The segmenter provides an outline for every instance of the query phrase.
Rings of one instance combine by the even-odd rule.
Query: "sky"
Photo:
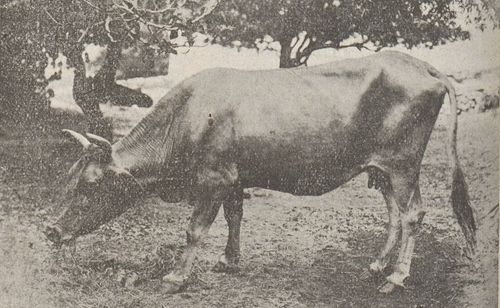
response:
[[[483,32],[476,30],[472,31],[470,40],[450,43],[430,49],[421,47],[408,50],[403,47],[385,48],[389,50],[400,50],[430,63],[443,72],[450,73],[462,71],[477,71],[500,66],[500,30],[489,29]],[[188,50],[179,49],[179,55],[171,55],[169,74],[173,77],[182,79],[203,69],[214,67],[228,67],[253,70],[254,69],[264,69],[277,68],[279,64],[279,54],[274,51],[266,51],[260,52],[242,48],[239,52],[233,48],[227,48],[215,45],[206,47],[195,47]],[[308,66],[347,58],[359,57],[372,53],[365,50],[360,52],[355,48],[337,50],[327,49],[316,51],[308,61]]]

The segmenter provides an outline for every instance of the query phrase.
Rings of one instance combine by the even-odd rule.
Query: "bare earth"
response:
[[[498,138],[499,126],[497,112],[489,112],[484,114],[466,113],[459,117],[459,153],[479,222],[478,253],[471,261],[462,251],[464,240],[449,205],[450,173],[446,154],[448,115],[441,114],[426,152],[420,179],[423,199],[429,209],[416,245],[411,274],[405,289],[389,295],[379,294],[376,288],[385,281],[380,276],[364,281],[359,278],[383,243],[386,235],[387,212],[381,194],[366,187],[367,177],[363,174],[333,192],[319,197],[299,197],[260,189],[250,190],[252,197],[245,201],[242,229],[242,258],[240,271],[232,274],[220,274],[210,271],[225,247],[227,228],[222,214],[217,218],[201,251],[190,284],[184,292],[172,295],[162,294],[161,277],[171,269],[173,262],[185,243],[185,228],[192,208],[184,204],[170,204],[151,198],[93,234],[78,240],[76,246],[57,251],[51,248],[41,232],[45,224],[55,218],[62,209],[58,204],[64,175],[79,154],[56,133],[39,131],[23,139],[14,129],[0,137],[0,301],[0,307],[497,307],[498,273],[498,211],[489,212],[498,202]],[[122,119],[115,120],[120,134],[133,124]]]

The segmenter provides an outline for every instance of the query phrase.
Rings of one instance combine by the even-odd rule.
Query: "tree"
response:
[[[44,77],[44,69],[47,63],[47,55],[55,59],[60,52],[66,55],[71,66],[75,68],[75,87],[77,102],[86,106],[84,110],[92,121],[103,117],[95,102],[99,97],[86,97],[85,92],[92,87],[82,74],[84,65],[82,55],[84,44],[91,43],[108,46],[109,57],[107,61],[107,68],[102,77],[101,83],[105,88],[114,82],[114,76],[121,49],[136,44],[150,51],[158,53],[175,52],[174,45],[169,38],[181,31],[187,36],[199,29],[199,21],[213,10],[219,0],[105,0],[101,1],[91,0],[41,0],[37,1],[21,0],[0,1],[0,27],[1,31],[0,60],[0,81],[2,85],[0,100],[2,111],[23,121],[31,119],[45,112],[48,106],[44,91],[47,82]],[[99,130],[97,123],[93,130]]]
[[[400,45],[410,48],[420,45],[430,48],[446,42],[469,38],[469,33],[456,23],[457,11],[464,11],[479,27],[483,27],[491,18],[483,18],[483,13],[491,17],[487,1],[461,0],[454,1],[442,0],[387,0],[381,1],[371,0],[229,0],[220,4],[207,20],[207,27],[214,37],[214,42],[224,45],[229,45],[236,40],[246,47],[255,48],[265,36],[269,36],[281,45],[280,58],[280,67],[291,67],[305,64],[313,51],[325,48],[339,49],[348,47],[367,48],[377,51],[385,47]],[[344,40],[355,36],[355,41],[347,45],[343,45]]]

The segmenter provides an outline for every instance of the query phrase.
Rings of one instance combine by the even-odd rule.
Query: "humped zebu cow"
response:
[[[317,66],[263,71],[244,71],[233,69],[210,69],[188,78],[173,88],[127,136],[112,145],[107,140],[91,134],[83,135],[67,130],[84,148],[83,155],[70,170],[73,193],[84,196],[87,202],[70,204],[58,221],[46,231],[48,238],[59,245],[91,232],[143,199],[148,192],[156,192],[163,200],[174,202],[185,200],[194,207],[187,233],[187,246],[173,271],[162,279],[168,292],[178,292],[187,282],[202,238],[206,235],[222,204],[228,227],[227,247],[215,268],[221,271],[234,270],[240,259],[240,223],[242,218],[243,188],[260,187],[298,195],[320,195],[331,191],[362,172],[368,172],[368,186],[381,190],[389,211],[388,237],[385,244],[367,272],[381,272],[387,267],[391,250],[400,238],[399,254],[393,270],[380,290],[387,293],[402,285],[409,275],[416,234],[425,214],[425,206],[420,199],[419,176],[423,155],[446,94],[451,106],[449,148],[453,179],[452,184],[451,203],[470,250],[474,251],[476,226],[457,152],[457,105],[454,89],[445,76],[428,64],[405,54],[397,52],[382,52],[365,58],[346,60]]]

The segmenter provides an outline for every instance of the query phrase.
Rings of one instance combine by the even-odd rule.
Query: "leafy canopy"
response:
[[[460,40],[469,38],[469,32],[463,29],[457,22],[457,12],[465,12],[469,22],[473,22],[482,28],[489,21],[493,20],[489,14],[487,2],[468,0],[451,1],[447,0],[280,0],[229,0],[221,3],[207,19],[209,31],[213,34],[216,43],[229,45],[236,41],[243,46],[253,48],[262,43],[262,39],[267,36],[280,43],[283,51],[296,59],[290,66],[303,64],[314,50],[325,48],[343,48],[342,42],[353,36],[357,39],[350,46],[378,50],[384,47],[399,45],[411,48],[420,44],[430,48],[448,41]]]
[[[85,43],[92,43],[101,45],[118,43],[123,48],[137,43],[143,48],[159,53],[166,52],[175,52],[176,45],[170,40],[181,32],[189,38],[193,32],[200,31],[199,22],[216,7],[220,0],[39,0],[35,1],[25,0],[2,0],[0,4],[0,32],[1,36],[0,53],[0,81],[4,87],[0,96],[0,105],[12,111],[26,112],[20,109],[27,106],[42,108],[47,105],[46,101],[37,99],[37,94],[43,94],[47,82],[44,78],[44,70],[49,56],[56,58],[60,52],[67,56],[72,66],[80,60]],[[39,100],[37,104],[31,102]],[[32,114],[33,110],[26,113]]]

